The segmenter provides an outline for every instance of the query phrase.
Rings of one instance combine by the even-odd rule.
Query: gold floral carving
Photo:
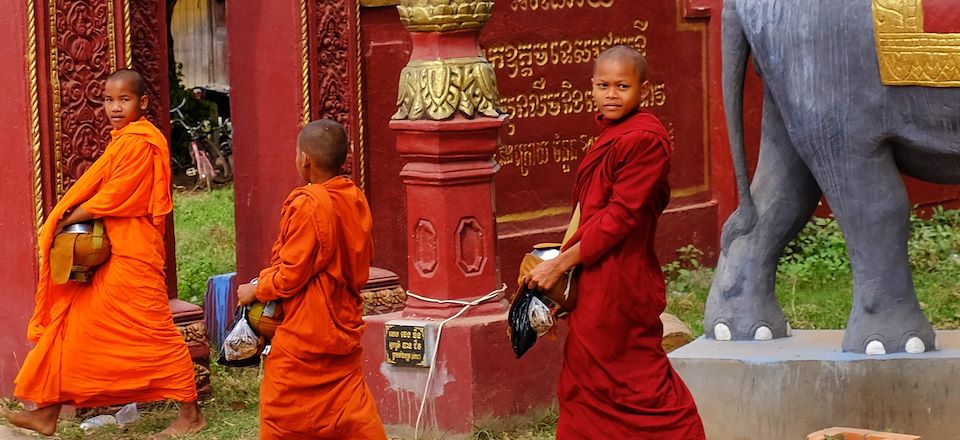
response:
[[[928,33],[924,32],[922,0],[873,0],[873,13],[881,80],[885,85],[914,85],[936,87],[960,87],[960,34],[948,34]]]
[[[212,374],[208,365],[204,365],[209,361],[204,361],[204,364],[194,359],[195,384],[198,395],[202,398],[206,397],[212,394],[211,379]]]
[[[110,62],[110,71],[112,72],[117,69],[116,37],[115,24],[114,1],[108,0],[106,4],[107,6],[108,39]]]
[[[197,321],[185,326],[177,326],[176,329],[184,338],[186,343],[195,342],[207,342],[205,322],[201,321]]]
[[[397,6],[402,24],[411,32],[446,32],[481,28],[491,16],[494,4],[493,0],[400,0],[400,4]]]
[[[407,295],[405,290],[401,287],[397,287],[370,291],[362,291],[364,302],[364,315],[372,315],[389,313],[401,310],[404,308]]]
[[[373,7],[394,6],[399,4],[401,0],[361,0],[358,2],[358,6],[367,7]]]
[[[484,57],[456,58],[443,60],[411,61],[401,73],[397,104],[399,109],[392,119],[398,120],[444,120],[450,118],[459,112],[464,116],[471,118],[477,116],[499,117],[504,114],[499,103],[499,94],[493,68]]]

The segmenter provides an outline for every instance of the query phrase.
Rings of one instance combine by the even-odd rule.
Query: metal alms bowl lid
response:
[[[92,233],[93,231],[93,223],[75,223],[64,227],[62,232],[65,233],[77,233],[75,234]]]
[[[561,252],[561,245],[558,243],[542,243],[534,246],[534,249],[530,253],[535,256],[543,260],[550,260],[557,257]]]

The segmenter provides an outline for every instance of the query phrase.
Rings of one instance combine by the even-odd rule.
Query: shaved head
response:
[[[605,50],[598,55],[595,62],[594,70],[596,73],[596,66],[604,62],[621,62],[632,63],[639,78],[639,82],[642,83],[647,80],[647,62],[644,56],[638,51],[632,47],[624,45],[618,45]]]
[[[347,133],[342,125],[335,121],[327,119],[311,121],[302,130],[298,138],[298,149],[306,154],[317,166],[338,175],[346,159],[348,151]]]
[[[106,82],[115,81],[121,81],[127,83],[136,94],[141,97],[146,95],[147,84],[143,76],[135,70],[129,69],[121,69],[114,72],[107,78]]]

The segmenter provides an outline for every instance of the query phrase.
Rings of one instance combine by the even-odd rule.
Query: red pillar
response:
[[[473,119],[457,118],[445,121],[424,121],[394,120],[390,125],[397,133],[397,148],[402,158],[408,161],[401,172],[407,199],[408,276],[409,290],[419,295],[440,300],[461,300],[478,298],[500,287],[496,225],[494,218],[493,178],[499,167],[491,158],[497,148],[498,132],[503,123],[503,118],[480,117]],[[450,316],[449,308],[460,309],[459,305],[430,303],[409,296],[405,316]],[[486,305],[481,308],[492,312],[503,309],[499,306]]]
[[[235,176],[234,181],[237,240],[238,280],[250,280],[268,263],[270,248],[279,231],[279,215],[282,202],[292,189],[303,183],[294,168],[296,140],[304,118],[304,108],[309,109],[302,87],[302,71],[301,48],[306,37],[301,31],[301,9],[297,2],[237,1],[227,2],[227,22],[229,29],[231,100],[234,131],[233,135]]]
[[[0,225],[4,232],[4,245],[0,250],[0,258],[5,263],[0,266],[0,278],[4,282],[3,305],[0,309],[0,394],[10,396],[13,380],[30,345],[26,339],[26,327],[33,310],[34,287],[37,267],[36,234],[36,206],[35,155],[33,137],[31,133],[32,124],[39,124],[39,119],[32,119],[33,109],[38,109],[39,103],[30,99],[38,93],[34,78],[34,89],[30,89],[27,51],[29,42],[27,2],[12,2],[0,19],[0,59],[5,60],[5,68],[0,70],[0,129],[0,148],[6,165],[0,176],[0,187],[5,189],[0,195]]]
[[[399,6],[401,20],[412,35],[413,49],[409,63],[401,72],[398,110],[390,124],[397,137],[397,150],[406,163],[401,172],[406,198],[409,291],[419,296],[438,301],[473,301],[501,288],[495,216],[493,179],[499,167],[493,159],[499,142],[498,133],[504,123],[493,68],[480,51],[477,41],[480,29],[490,16],[493,2],[485,0],[456,1],[456,7],[432,0],[412,0]],[[454,435],[469,434],[479,421],[489,417],[516,420],[553,404],[562,343],[544,342],[519,360],[515,360],[507,333],[507,304],[501,293],[444,325],[441,339],[436,339],[442,322],[463,309],[460,303],[438,303],[409,296],[404,312],[366,317],[368,325],[364,339],[365,373],[388,431],[408,437],[419,419],[419,433],[431,439],[434,434]],[[423,337],[398,342],[404,332]],[[421,362],[405,362],[399,354],[412,355]],[[536,371],[540,375],[517,375],[517,371]],[[402,342],[411,344],[405,353]],[[458,15],[445,15],[455,9]]]

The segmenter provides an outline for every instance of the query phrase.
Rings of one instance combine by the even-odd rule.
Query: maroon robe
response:
[[[598,120],[603,131],[579,167],[575,193],[581,209],[580,227],[568,243],[580,242],[581,261],[578,306],[571,315],[558,391],[560,411],[557,439],[632,439],[697,440],[706,438],[692,395],[671,366],[662,347],[662,324],[659,317],[666,304],[663,274],[655,254],[654,241],[657,220],[669,201],[670,191],[667,180],[671,142],[668,134],[657,118],[647,112],[638,112],[619,121]]]

